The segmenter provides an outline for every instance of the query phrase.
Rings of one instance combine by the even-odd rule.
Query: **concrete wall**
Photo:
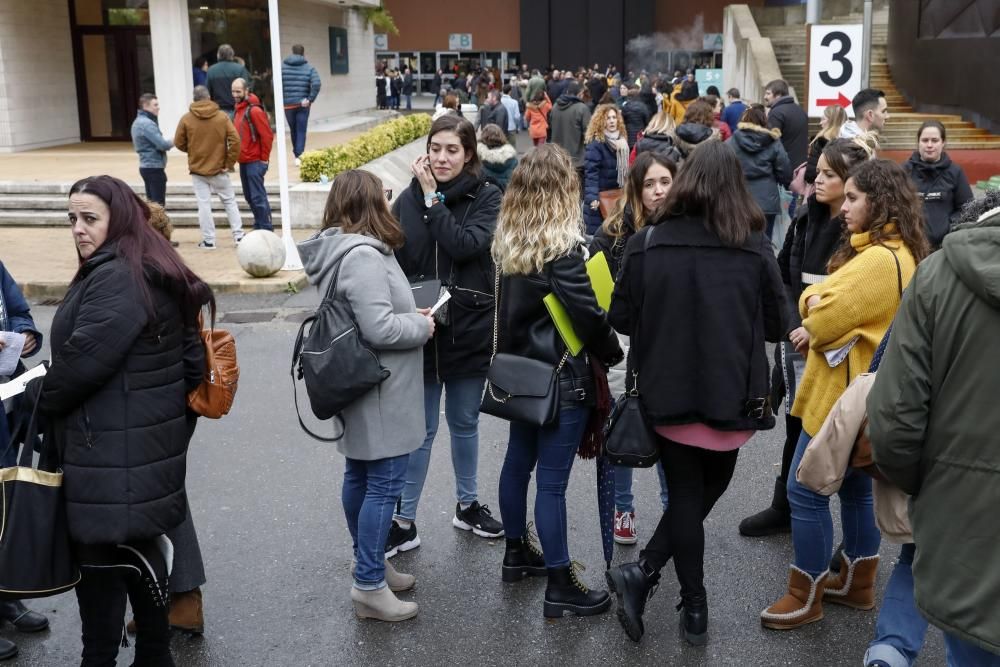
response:
[[[742,98],[746,100],[759,100],[763,98],[764,88],[769,81],[780,78],[780,68],[775,57],[771,39],[761,37],[756,23],[749,7],[744,4],[727,6],[724,13],[724,24],[723,81],[722,92],[734,87],[741,91]]]
[[[0,153],[77,142],[80,136],[68,8],[67,0],[3,0],[0,4]]]
[[[309,115],[311,122],[372,108],[375,104],[373,31],[356,11],[332,7],[303,0],[282,0],[279,4],[281,39],[283,58],[291,54],[291,46],[296,43],[304,45],[306,58],[316,69],[322,80],[321,92]],[[348,34],[349,75],[331,75],[329,30],[330,26],[347,28]]]
[[[472,51],[519,51],[521,47],[520,30],[521,5],[520,0],[493,0],[483,3],[460,3],[453,0],[385,0],[384,5],[393,18],[400,35],[388,35],[388,46],[390,51],[449,51],[448,37],[453,33],[472,33]]]

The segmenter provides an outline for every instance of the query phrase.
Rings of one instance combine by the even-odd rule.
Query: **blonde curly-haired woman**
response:
[[[579,578],[568,554],[565,493],[574,460],[596,401],[592,364],[615,365],[623,356],[617,337],[598,304],[584,265],[586,255],[575,183],[577,179],[570,155],[555,144],[545,144],[530,151],[513,173],[500,213],[491,252],[498,269],[497,351],[551,363],[559,369],[559,412],[554,424],[540,427],[511,421],[508,447],[500,479],[500,509],[506,532],[506,549],[502,569],[503,581],[513,582],[528,576],[548,576],[544,607],[545,617],[560,617],[566,612],[584,616],[604,613],[612,603],[606,591],[591,591]],[[542,300],[553,292],[566,310],[585,348],[576,356],[570,356]],[[533,469],[536,473],[535,519],[543,553],[529,540],[526,522],[528,486]]]
[[[607,104],[596,107],[585,135],[584,182],[585,221],[588,234],[594,234],[601,225],[603,220],[600,210],[600,192],[621,189],[625,187],[626,177],[628,171],[630,150],[627,140],[627,133],[622,113],[614,104]]]

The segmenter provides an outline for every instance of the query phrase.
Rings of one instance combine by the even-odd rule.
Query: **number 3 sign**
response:
[[[809,60],[808,116],[821,117],[826,107],[835,104],[845,107],[850,117],[854,115],[850,105],[851,99],[861,90],[861,71],[863,26],[859,24],[845,25],[811,25]]]

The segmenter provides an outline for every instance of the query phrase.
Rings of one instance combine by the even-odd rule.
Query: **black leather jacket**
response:
[[[598,304],[588,277],[582,248],[547,264],[540,273],[502,277],[500,290],[498,351],[556,364],[560,362],[566,348],[543,302],[545,296],[553,292],[568,312],[577,334],[584,343],[584,348],[578,356],[570,356],[560,375],[560,406],[565,407],[592,407],[595,403],[594,381],[590,364],[598,362],[610,367],[624,358],[617,336],[609,323],[605,312]]]

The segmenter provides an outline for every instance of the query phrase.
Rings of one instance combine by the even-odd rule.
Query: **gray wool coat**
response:
[[[423,346],[430,337],[426,318],[416,312],[411,289],[390,248],[380,241],[364,235],[343,233],[337,228],[330,228],[297,246],[309,281],[325,294],[343,258],[343,262],[334,298],[349,300],[362,339],[377,352],[382,365],[392,373],[385,381],[348,406],[342,413],[346,432],[337,445],[338,451],[348,458],[369,461],[409,454],[420,447],[425,437],[423,378]],[[364,245],[346,256],[347,251]]]

